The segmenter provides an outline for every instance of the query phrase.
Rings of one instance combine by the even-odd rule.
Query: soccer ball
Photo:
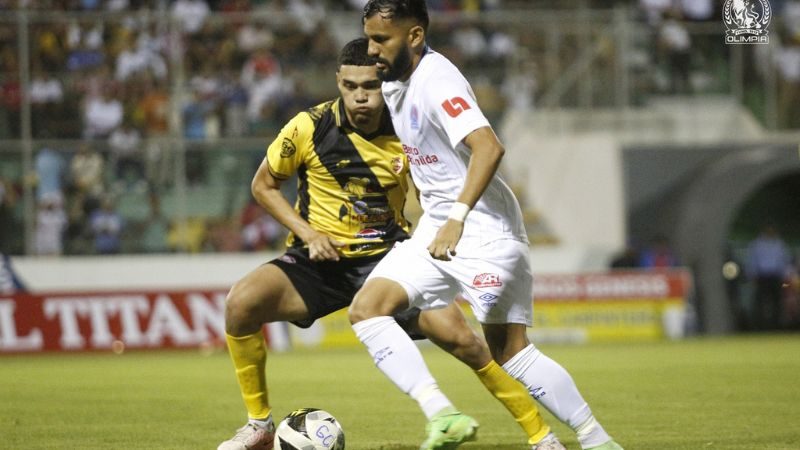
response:
[[[342,427],[332,415],[326,411],[314,408],[301,408],[291,413],[282,420],[277,428],[274,443],[274,450],[345,450],[345,436]]]

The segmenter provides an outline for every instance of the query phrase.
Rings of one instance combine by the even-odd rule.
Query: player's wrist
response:
[[[463,223],[471,209],[467,204],[459,202],[455,202],[452,206],[448,215],[448,219],[454,220]]]

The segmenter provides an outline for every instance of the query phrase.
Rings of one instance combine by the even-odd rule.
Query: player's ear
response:
[[[408,36],[409,45],[413,48],[420,48],[424,46],[425,40],[425,32],[423,27],[419,25],[416,25],[409,29]]]

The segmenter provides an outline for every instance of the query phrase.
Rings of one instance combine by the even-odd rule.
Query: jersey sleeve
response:
[[[480,109],[471,86],[459,73],[438,75],[425,84],[425,95],[426,109],[432,121],[438,126],[442,128],[448,137],[450,144],[454,148],[468,135],[473,131],[486,126],[491,126]]]
[[[301,112],[287,123],[267,149],[266,155],[270,171],[275,176],[283,179],[291,177],[304,162],[312,146],[313,122],[306,112]]]

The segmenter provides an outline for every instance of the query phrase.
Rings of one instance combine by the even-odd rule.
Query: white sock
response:
[[[435,380],[430,373],[419,350],[408,335],[396,322],[392,316],[379,316],[356,323],[352,327],[360,341],[365,344],[377,367],[404,392],[416,400],[426,416],[429,420],[437,413],[448,407],[453,408],[452,404],[440,390]]]
[[[248,422],[260,428],[269,429],[272,425],[273,427],[273,421],[271,413],[268,417],[262,420],[249,418]]]
[[[538,401],[556,417],[574,430],[582,448],[589,448],[598,446],[608,442],[610,438],[603,428],[594,418],[588,405],[579,392],[572,378],[566,370],[556,362],[542,353],[531,344],[517,354],[502,367],[511,375],[523,383],[534,398]]]

